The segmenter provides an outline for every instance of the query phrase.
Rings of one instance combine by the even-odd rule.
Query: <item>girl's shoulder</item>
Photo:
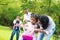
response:
[[[33,14],[30,12],[28,12],[28,14]]]
[[[25,23],[28,24],[28,25],[32,23],[30,22]]]
[[[19,22],[22,24],[22,21]]]
[[[27,22],[27,23],[23,25],[27,27],[28,27],[30,23],[31,22]]]

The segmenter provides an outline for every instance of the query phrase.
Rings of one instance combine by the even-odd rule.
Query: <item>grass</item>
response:
[[[0,40],[10,40],[10,38],[12,30],[7,27],[4,26],[0,26]],[[16,39],[15,35],[14,37],[14,40]]]
[[[10,38],[12,30],[7,27],[3,26],[0,26],[0,40],[10,40]],[[14,35],[14,40],[16,40],[16,37]],[[53,35],[51,39],[52,40],[53,40]]]
[[[10,35],[12,31],[11,29],[10,31],[8,27],[6,27],[0,26],[0,40],[9,40],[10,39]]]

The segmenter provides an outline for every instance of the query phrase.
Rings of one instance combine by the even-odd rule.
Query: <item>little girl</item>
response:
[[[34,30],[35,29],[37,28],[36,21],[37,23],[37,19],[36,15],[31,15],[30,22],[26,23],[25,26],[24,26],[26,31],[24,32],[22,36],[22,40],[36,40],[36,36]]]
[[[15,20],[13,21],[14,27],[13,25],[13,30],[11,34],[10,40],[13,40],[13,38],[16,32],[16,40],[20,39],[19,38],[20,30],[21,25],[22,27],[22,23],[20,19],[20,16],[17,16]]]

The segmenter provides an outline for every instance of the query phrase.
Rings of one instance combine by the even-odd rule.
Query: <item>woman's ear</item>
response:
[[[38,20],[38,23],[41,24],[42,24],[41,21]]]

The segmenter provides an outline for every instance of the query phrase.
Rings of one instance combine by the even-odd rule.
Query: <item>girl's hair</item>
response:
[[[31,15],[31,19],[32,17],[36,19],[36,22],[38,22],[38,15],[33,13]]]
[[[49,23],[49,18],[45,15],[41,15],[40,17],[39,15],[39,20],[42,24],[43,29],[46,29],[48,27]]]

